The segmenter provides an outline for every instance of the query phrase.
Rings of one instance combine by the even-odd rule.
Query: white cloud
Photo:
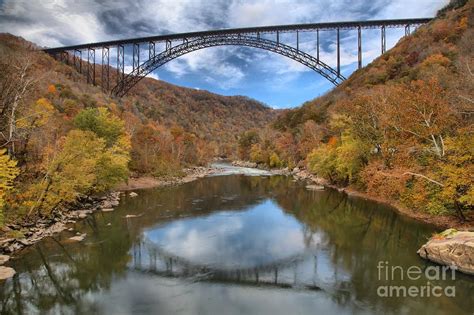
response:
[[[41,45],[50,47],[91,42],[136,36],[154,35],[165,32],[175,33],[231,27],[337,21],[346,20],[404,18],[433,16],[437,10],[448,2],[448,0],[378,0],[371,1],[357,0],[320,0],[281,1],[263,0],[258,2],[241,0],[158,0],[137,0],[133,2],[125,0],[4,0],[0,5],[0,31],[13,33]],[[238,86],[245,79],[251,79],[254,71],[270,74],[269,78],[275,86],[283,85],[292,80],[297,80],[301,73],[311,70],[296,62],[271,53],[253,49],[226,46],[219,48],[211,48],[194,52],[183,56],[167,64],[164,68],[178,78],[188,74],[193,74],[222,89],[228,89]],[[341,65],[346,66],[357,62],[357,53],[355,32],[350,33],[342,32]],[[363,45],[365,64],[380,54],[380,35],[376,32],[364,32]],[[330,44],[335,38],[331,32],[321,32],[321,39],[324,44],[320,51],[322,61],[334,67],[336,63],[336,52],[334,43]],[[304,33],[301,38],[300,49],[314,55],[316,54],[314,33]],[[394,44],[398,37],[388,29],[387,34],[389,44]],[[283,40],[294,46],[294,34],[282,35]]]

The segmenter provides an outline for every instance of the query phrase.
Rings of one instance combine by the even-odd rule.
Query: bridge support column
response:
[[[409,36],[411,32],[410,31],[410,24],[407,24],[405,27],[405,36]]]
[[[110,87],[109,81],[110,79],[110,54],[109,47],[103,47],[102,50],[102,64],[101,79],[101,83],[104,91],[108,91]]]
[[[385,30],[386,32],[385,26],[382,26],[381,29],[381,52],[383,55],[386,51],[386,34]]]
[[[87,82],[92,84],[95,85],[95,49],[93,48],[88,48],[88,54],[87,63],[88,61],[87,70]]]
[[[149,43],[149,59],[150,59],[154,58],[156,53],[155,42],[151,41]]]
[[[82,74],[82,51],[80,50],[75,50],[74,53],[74,64],[76,68],[77,71]],[[76,55],[78,54],[79,56]]]
[[[317,35],[316,40],[317,56],[317,60],[320,60],[320,44],[319,29],[317,29],[316,33]]]
[[[118,45],[117,48],[117,85],[118,85],[122,84],[124,77],[124,46],[122,45]]]
[[[297,29],[296,33],[296,37],[297,41],[296,40],[297,47],[298,52],[299,50],[299,32]]]
[[[279,31],[276,32],[277,40],[277,45],[279,45],[280,44],[279,39]]]
[[[67,64],[68,66],[69,64],[69,53],[67,51],[63,51],[62,53],[61,51],[61,60],[62,62]]]
[[[358,30],[358,69],[361,69],[362,67],[362,39],[361,28],[359,25]]]
[[[337,28],[337,74],[340,75],[340,30],[341,29]]]
[[[133,43],[133,62],[132,67],[133,71],[139,67],[140,63],[140,45],[135,43],[134,45]]]
[[[172,42],[169,40],[167,40],[166,43],[166,51],[170,50],[172,45]]]

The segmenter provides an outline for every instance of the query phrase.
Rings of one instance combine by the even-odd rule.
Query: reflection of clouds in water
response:
[[[302,225],[295,218],[284,213],[275,202],[266,199],[266,201],[244,212],[221,212],[210,215],[204,218],[192,218],[179,220],[150,230],[144,233],[146,239],[160,246],[163,250],[198,264],[208,264],[218,266],[222,268],[239,267],[251,267],[272,262],[305,252],[305,245]],[[319,239],[315,235],[314,240]]]

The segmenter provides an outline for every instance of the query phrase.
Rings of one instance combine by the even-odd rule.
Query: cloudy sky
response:
[[[449,0],[313,0],[287,1],[267,0],[257,1],[235,0],[133,0],[0,0],[0,32],[8,32],[22,37],[43,46],[53,47],[124,38],[225,28],[286,24],[381,19],[430,17],[435,15],[436,11],[446,4]],[[311,70],[285,57],[253,48],[223,46],[196,51],[172,61],[154,72],[153,76],[172,83],[198,89],[204,89],[226,95],[246,95],[264,102],[276,108],[293,107],[322,94],[332,87],[330,83]],[[343,74],[348,76],[356,66],[357,58],[356,32],[341,32],[341,60]],[[364,65],[380,53],[380,30],[368,30],[363,32]],[[321,60],[330,65],[335,64],[335,32],[321,32],[322,51]],[[315,54],[315,33],[304,33],[300,38],[300,48],[309,53]],[[389,29],[387,33],[387,48],[394,45],[404,31]],[[280,37],[284,43],[293,44],[296,39],[289,34]]]

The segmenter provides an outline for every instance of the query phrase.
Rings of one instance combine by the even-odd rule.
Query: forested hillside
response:
[[[240,153],[243,158],[274,167],[289,166],[303,166],[334,184],[341,186],[349,186],[373,196],[382,198],[416,211],[434,214],[455,214],[462,220],[474,209],[474,190],[473,186],[474,162],[473,114],[474,108],[474,1],[458,1],[452,2],[438,13],[438,18],[403,39],[391,50],[351,76],[346,82],[326,95],[306,103],[300,108],[288,111],[280,115],[270,127],[260,132],[252,131],[244,133],[240,141]]]
[[[60,210],[79,196],[105,191],[129,177],[131,173],[158,176],[179,175],[183,167],[205,164],[216,156],[236,157],[238,135],[248,129],[265,127],[275,116],[275,111],[256,101],[243,97],[228,97],[176,86],[148,78],[139,83],[127,96],[121,99],[115,99],[102,92],[100,88],[87,84],[85,78],[72,67],[54,60],[51,56],[36,50],[34,44],[8,34],[0,34],[0,206],[8,221],[19,217],[30,219],[47,216],[53,211]]]

